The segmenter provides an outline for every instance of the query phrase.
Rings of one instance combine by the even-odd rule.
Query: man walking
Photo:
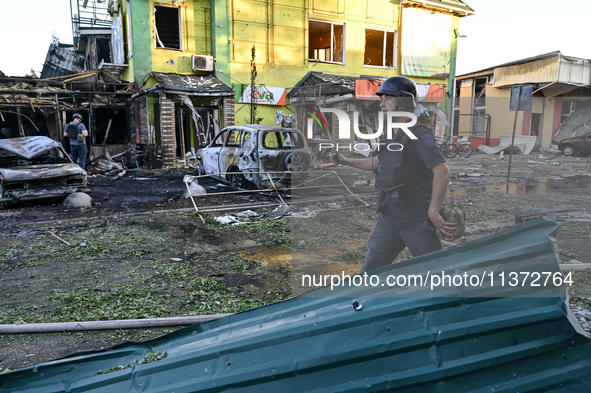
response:
[[[82,117],[79,113],[75,113],[71,122],[66,125],[64,133],[64,137],[70,137],[70,147],[72,160],[85,170],[85,165],[87,154],[86,137],[88,136],[88,132],[82,121]]]
[[[337,163],[351,166],[358,169],[375,171],[378,193],[376,222],[368,241],[368,250],[360,273],[392,263],[404,248],[408,247],[413,257],[442,249],[442,245],[438,236],[452,236],[451,231],[455,229],[455,224],[445,221],[439,213],[448,190],[450,171],[430,129],[420,123],[408,128],[418,139],[413,139],[399,128],[393,130],[391,141],[386,139],[386,131],[382,135],[381,146],[392,144],[399,144],[404,147],[398,151],[393,151],[387,148],[381,148],[376,156],[355,159],[347,158],[337,152],[332,156],[332,160]],[[411,79],[404,77],[392,77],[385,80],[376,94],[382,98],[380,106],[383,112],[405,111],[412,112],[417,104],[417,86]],[[405,122],[406,118],[400,117],[393,120],[399,124]]]

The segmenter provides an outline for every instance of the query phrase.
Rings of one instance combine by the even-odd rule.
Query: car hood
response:
[[[47,179],[57,177],[77,175],[86,175],[86,172],[82,168],[75,164],[50,164],[46,165],[40,165],[24,166],[9,168],[0,168],[0,176],[6,181],[17,181],[41,179]]]
[[[571,142],[577,141],[581,141],[582,140],[582,136],[576,136],[574,137],[566,138],[561,140],[560,143]]]
[[[8,152],[29,160],[53,148],[62,146],[60,143],[44,136],[34,136],[32,137],[27,137],[7,139],[0,139],[0,148]]]

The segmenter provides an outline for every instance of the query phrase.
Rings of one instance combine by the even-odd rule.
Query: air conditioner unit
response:
[[[192,60],[191,62],[193,71],[214,71],[214,57],[207,55],[192,55]]]

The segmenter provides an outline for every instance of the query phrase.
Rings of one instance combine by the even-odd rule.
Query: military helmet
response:
[[[387,79],[383,82],[376,94],[379,96],[386,94],[391,96],[403,98],[409,99],[402,102],[407,106],[411,106],[413,110],[417,104],[418,91],[415,82],[409,78],[400,76],[395,76]]]
[[[72,120],[76,119],[74,118],[79,118],[82,122],[83,118],[82,115],[78,113],[76,113],[72,116]]]

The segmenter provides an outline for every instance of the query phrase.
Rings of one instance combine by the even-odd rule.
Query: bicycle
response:
[[[446,135],[444,140],[442,140],[438,138],[438,146],[441,151],[446,158],[451,158],[455,157],[458,153],[458,147],[449,136]]]
[[[456,147],[458,155],[463,158],[468,158],[474,153],[474,149],[471,145],[468,139],[464,137],[460,139],[456,142],[452,142]]]

